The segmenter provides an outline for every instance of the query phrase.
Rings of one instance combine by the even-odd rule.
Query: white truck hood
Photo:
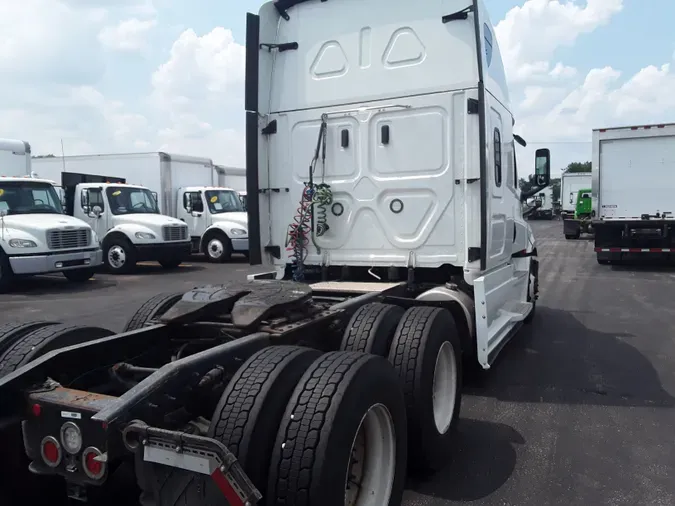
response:
[[[149,228],[155,228],[167,225],[185,225],[185,223],[177,219],[165,215],[157,214],[129,214],[125,215],[117,215],[113,216],[113,222],[115,226],[126,224],[135,224],[145,226]]]
[[[248,214],[245,212],[226,212],[228,213],[213,214],[212,217],[214,223],[223,222],[229,222],[237,224],[248,230]]]
[[[68,228],[90,228],[88,224],[76,218],[67,215],[57,214],[22,214],[20,215],[11,215],[5,216],[3,220],[5,229],[16,229],[23,230],[29,233],[34,233],[45,232],[50,229],[59,228],[59,229]]]

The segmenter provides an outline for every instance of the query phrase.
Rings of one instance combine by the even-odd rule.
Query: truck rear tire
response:
[[[212,417],[208,435],[223,443],[234,453],[248,476],[265,498],[267,495],[269,465],[277,432],[288,403],[295,388],[303,375],[315,360],[321,356],[321,352],[312,349],[292,346],[273,346],[262,350],[252,356],[241,366],[224,391]]]
[[[204,240],[204,253],[208,261],[212,263],[222,263],[231,261],[232,251],[232,245],[230,240],[226,234],[219,231],[208,233]]]
[[[33,360],[53,350],[113,335],[112,331],[99,327],[84,326],[63,324],[55,324],[37,329],[24,335],[12,343],[0,357],[0,377],[4,376]]]
[[[182,298],[183,293],[161,293],[154,296],[141,305],[128,321],[124,328],[123,332],[127,332],[139,329],[143,327],[149,322],[162,316]]]
[[[18,323],[7,323],[0,326],[0,357],[14,343],[22,338],[26,335],[38,329],[52,325],[55,325],[59,322],[37,321],[36,322]]]
[[[134,247],[126,238],[114,237],[104,241],[103,253],[105,265],[108,271],[114,274],[126,274],[131,272],[135,269],[136,263],[136,252]]]
[[[362,306],[353,314],[345,330],[340,348],[344,351],[357,351],[387,357],[397,326],[403,316],[405,310],[399,306],[380,303],[371,303]]]
[[[94,269],[81,269],[65,271],[63,273],[64,276],[68,281],[76,283],[83,283],[89,281],[93,277],[95,273]]]
[[[266,504],[270,506],[343,506],[347,503],[356,506],[373,505],[384,506],[401,504],[405,481],[407,452],[405,403],[399,380],[391,366],[384,358],[356,352],[332,352],[323,355],[312,364],[299,381],[288,404],[276,437],[269,471]]]
[[[402,381],[406,401],[410,465],[413,469],[424,472],[439,470],[446,462],[451,452],[452,439],[458,422],[461,403],[462,365],[462,352],[458,330],[453,316],[447,309],[417,305],[407,310],[399,324],[388,357]]]

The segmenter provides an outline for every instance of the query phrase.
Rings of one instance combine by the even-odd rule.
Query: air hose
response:
[[[310,239],[318,251],[321,251],[315,239],[325,234],[329,228],[327,221],[328,207],[332,202],[332,192],[329,185],[325,183],[326,134],[327,130],[327,115],[322,115],[315,152],[308,171],[309,180],[304,183],[301,199],[292,223],[288,226],[286,242],[286,251],[293,251],[290,257],[292,269],[292,276],[294,281],[304,281],[304,262],[308,254],[307,249]],[[322,167],[321,183],[315,184],[314,175],[318,159],[321,157]]]

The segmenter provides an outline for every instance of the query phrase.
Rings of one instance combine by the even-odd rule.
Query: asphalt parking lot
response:
[[[448,467],[437,475],[409,482],[405,506],[445,506],[469,503],[482,506],[551,505],[675,505],[675,454],[672,450],[675,411],[675,268],[652,266],[598,266],[589,240],[565,241],[560,221],[532,222],[539,242],[541,293],[534,322],[516,337],[480,384],[474,381],[465,387],[459,438]],[[29,280],[15,293],[0,296],[0,321],[47,319],[103,326],[119,332],[139,304],[158,292],[175,291],[227,279],[243,279],[250,269],[243,259],[228,265],[212,265],[196,260],[170,274],[149,263],[132,276],[118,277],[103,275],[78,288],[60,279],[37,278]]]

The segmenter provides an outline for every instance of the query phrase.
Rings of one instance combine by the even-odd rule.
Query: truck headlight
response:
[[[234,228],[230,230],[231,234],[236,235],[246,235],[247,233],[246,229]]]
[[[135,235],[135,237],[139,239],[143,239],[148,240],[155,239],[156,237],[155,235],[151,233],[141,232],[136,232]]]
[[[34,241],[25,239],[11,239],[9,242],[10,247],[15,248],[32,248],[37,247],[37,245]]]

